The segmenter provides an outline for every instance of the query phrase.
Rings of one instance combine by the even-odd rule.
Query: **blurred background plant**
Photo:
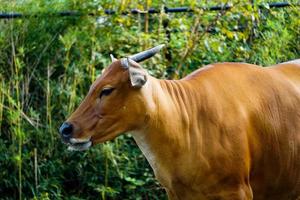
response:
[[[18,12],[26,14],[26,18],[0,20],[0,173],[0,199],[148,199],[166,199],[165,192],[155,180],[152,171],[138,148],[129,135],[123,135],[111,142],[96,146],[86,152],[69,152],[61,142],[57,132],[59,126],[76,107],[88,91],[89,86],[101,72],[102,69],[110,64],[109,54],[114,54],[118,58],[135,53],[156,45],[164,43],[166,47],[159,55],[142,64],[150,73],[158,78],[179,78],[204,65],[223,61],[246,62],[266,66],[300,57],[300,16],[299,7],[277,8],[270,9],[266,1],[233,0],[229,2],[234,6],[228,11],[208,11],[202,8],[229,3],[223,0],[213,1],[179,0],[171,1],[99,0],[28,0],[24,1],[10,0],[0,0],[0,12]],[[195,13],[163,13],[163,6],[172,7],[181,7],[186,6],[194,9]],[[79,11],[83,13],[94,13],[98,17],[86,15],[67,17],[56,17],[55,12],[71,10]],[[134,8],[142,10],[154,8],[162,12],[155,14],[120,14]],[[112,15],[105,15],[104,9],[111,9],[117,12]],[[290,3],[300,3],[295,0]]]

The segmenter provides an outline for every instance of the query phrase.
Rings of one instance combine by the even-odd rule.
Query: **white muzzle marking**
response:
[[[73,138],[70,139],[70,143],[68,149],[68,150],[75,151],[82,151],[87,150],[90,146],[91,148],[92,142],[89,140],[92,138],[88,137],[90,138],[79,139]]]

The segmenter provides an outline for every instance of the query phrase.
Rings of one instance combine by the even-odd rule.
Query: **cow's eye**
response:
[[[101,92],[99,97],[101,98],[103,96],[107,96],[111,94],[113,92],[114,88],[104,88]]]

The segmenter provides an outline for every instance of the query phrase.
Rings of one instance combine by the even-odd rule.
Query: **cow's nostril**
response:
[[[67,122],[66,122],[62,124],[59,130],[60,133],[62,137],[67,138],[68,138],[72,135],[73,129],[73,125]]]

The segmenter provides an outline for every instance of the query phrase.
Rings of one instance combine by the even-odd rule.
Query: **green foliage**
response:
[[[165,199],[165,192],[155,180],[152,171],[131,137],[127,135],[121,136],[113,141],[95,147],[85,152],[69,152],[61,142],[57,132],[60,125],[81,101],[93,81],[110,62],[109,54],[113,53],[118,59],[164,42],[167,46],[161,54],[143,64],[151,74],[159,78],[181,77],[204,65],[216,62],[233,61],[255,63],[263,66],[298,58],[300,54],[300,16],[299,7],[270,9],[264,1],[257,1],[253,6],[247,1],[232,1],[234,8],[225,12],[210,12],[203,10],[200,6],[208,6],[227,1],[197,1],[193,0],[159,1],[148,1],[144,4],[139,1],[116,0],[112,1],[88,0],[61,0],[57,1],[37,0],[19,1],[1,0],[0,11],[16,11],[28,14],[26,19],[0,20],[0,169],[0,199],[152,199]],[[196,10],[195,14],[183,13],[161,13],[147,16],[143,15],[119,15],[123,11],[132,8],[144,9],[150,6],[160,10],[163,4],[170,7],[181,6],[189,6]],[[74,17],[55,17],[55,11],[78,10],[83,13],[94,13],[101,17],[96,17],[85,15]],[[103,9],[114,9],[118,14],[109,16],[104,14]],[[258,4],[264,4],[265,8],[259,9]],[[37,12],[40,17],[34,17]]]

